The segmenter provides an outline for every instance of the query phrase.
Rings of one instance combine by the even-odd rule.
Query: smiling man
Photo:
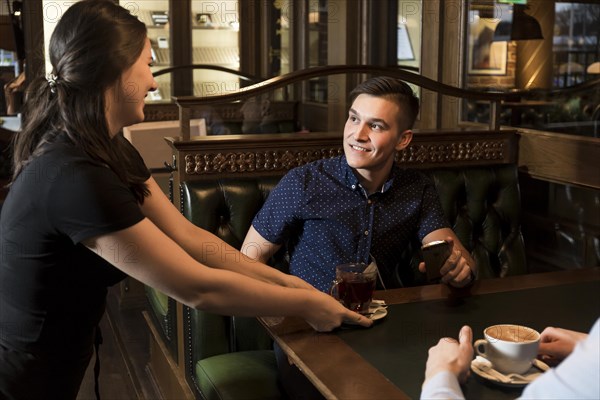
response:
[[[458,287],[468,284],[475,275],[475,264],[450,228],[444,215],[433,183],[419,171],[402,169],[394,163],[396,153],[408,146],[412,138],[412,127],[419,110],[419,103],[411,88],[404,82],[386,77],[377,77],[366,81],[356,87],[350,94],[351,105],[344,131],[343,146],[345,155],[334,158],[316,161],[289,171],[272,191],[261,210],[255,217],[241,251],[255,259],[265,262],[285,243],[290,253],[290,273],[303,279],[321,291],[328,292],[335,277],[335,265],[352,262],[377,262],[382,282],[388,288],[412,285],[415,278],[411,266],[403,264],[401,254],[408,244],[415,239],[424,244],[437,240],[448,240],[453,246],[453,252],[442,268],[442,281]],[[282,384],[291,399],[316,399],[323,398],[298,369],[288,363],[285,355],[276,344],[275,349]],[[422,262],[419,268],[424,271]]]
[[[294,243],[290,253],[290,273],[300,277],[322,291],[328,292],[335,276],[335,266],[342,263],[376,261],[385,287],[389,288],[414,285],[410,266],[401,264],[401,254],[411,240],[418,239],[422,244],[437,240],[449,240],[453,245],[453,252],[442,269],[442,281],[458,287],[468,284],[474,276],[475,264],[450,228],[444,215],[433,183],[419,171],[402,169],[394,163],[396,152],[406,148],[412,139],[412,127],[419,110],[419,103],[411,88],[404,82],[388,77],[375,77],[357,86],[350,94],[351,105],[345,126],[343,142],[344,156],[314,162],[291,170],[271,193],[260,212],[256,216],[245,240],[242,251],[263,263],[285,243]]]

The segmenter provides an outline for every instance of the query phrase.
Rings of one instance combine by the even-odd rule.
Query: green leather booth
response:
[[[525,251],[519,223],[520,199],[516,166],[511,164],[488,166],[424,170],[432,179],[437,187],[446,216],[463,244],[472,254],[479,266],[479,278],[495,277],[527,273]],[[277,381],[276,367],[271,341],[257,321],[251,318],[226,317],[184,307],[185,370],[187,379],[199,398],[211,399],[269,399],[282,397]],[[236,248],[240,248],[254,216],[280,177],[219,178],[217,173],[214,178],[182,182],[180,189],[181,209],[185,217],[197,225],[212,232]],[[398,266],[397,276],[404,282],[416,285],[425,283],[425,277],[416,269],[420,258],[418,243],[414,243],[404,250],[405,263]]]
[[[151,312],[149,314],[158,330],[161,337],[174,361],[178,362],[177,346],[176,323],[175,312],[176,304],[175,300],[160,291],[149,286],[145,286],[146,296],[148,300],[148,307]]]
[[[297,117],[298,107],[298,101],[269,101],[260,104],[250,101],[242,104],[238,102],[212,105],[208,107],[202,107],[194,111],[193,118],[205,118],[207,134],[211,136],[222,135],[228,135],[252,133],[264,135],[275,133],[298,132],[300,128]],[[177,304],[174,300],[163,293],[149,286],[145,286],[148,314],[152,320],[157,332],[175,364],[182,362],[178,353],[178,340],[182,339],[178,331],[176,312]],[[245,235],[244,231],[238,244],[233,238],[223,238],[228,242],[239,249]],[[197,220],[197,224],[209,230],[214,231],[204,220]],[[169,197],[173,202],[173,192],[172,181],[169,185]],[[256,321],[252,318],[251,322],[243,322],[257,325]],[[235,346],[226,351],[234,353]],[[241,226],[249,226],[245,219]],[[279,178],[275,178],[272,185],[275,185]],[[210,322],[202,325],[211,325]],[[259,108],[253,107],[254,103]],[[269,188],[264,194],[268,194]],[[263,204],[263,198],[259,204]]]
[[[271,340],[255,318],[226,317],[184,307],[185,366],[187,379],[199,398],[210,399],[277,399],[282,397],[277,381],[277,370]],[[181,210],[184,216],[197,225],[215,234],[235,248],[240,248],[254,216],[260,208],[273,187],[278,183],[279,177],[268,178],[224,179],[184,182],[181,186]]]

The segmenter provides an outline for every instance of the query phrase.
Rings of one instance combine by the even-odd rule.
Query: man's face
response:
[[[399,115],[402,111],[397,104],[385,98],[361,94],[354,101],[349,111],[349,115],[344,130],[344,150],[349,166],[355,169],[363,176],[381,171],[387,175],[394,160],[395,153],[408,145],[412,137],[412,132],[399,126]]]

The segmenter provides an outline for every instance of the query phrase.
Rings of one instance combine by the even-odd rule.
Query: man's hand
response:
[[[473,271],[469,264],[467,259],[463,256],[462,251],[455,246],[453,238],[449,236],[444,239],[450,244],[452,251],[450,255],[446,260],[440,270],[442,276],[441,281],[455,287],[460,288],[465,286],[472,282],[473,276]],[[419,270],[424,273],[426,270],[425,262],[421,262],[419,265]]]
[[[555,365],[559,363],[571,353],[578,342],[586,338],[587,334],[566,329],[551,327],[546,327],[541,335],[539,350],[539,355],[542,360],[550,365]]]
[[[454,374],[458,378],[459,382],[464,383],[469,375],[471,362],[473,357],[472,334],[472,329],[468,326],[464,326],[460,329],[458,342],[452,338],[441,338],[437,344],[429,349],[429,356],[426,364],[425,379],[426,381],[442,371],[448,371]]]

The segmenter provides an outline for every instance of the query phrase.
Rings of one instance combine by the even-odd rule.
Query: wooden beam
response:
[[[543,132],[524,129],[519,129],[519,148],[518,161],[519,171],[533,178],[564,184],[600,189],[600,177],[598,160],[600,160],[600,141],[595,138],[564,134]]]

